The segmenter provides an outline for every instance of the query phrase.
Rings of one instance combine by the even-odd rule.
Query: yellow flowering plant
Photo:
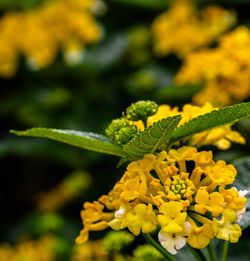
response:
[[[232,11],[226,10],[216,5],[212,5],[200,10],[197,7],[197,1],[191,0],[172,0],[168,10],[156,17],[152,25],[151,31],[153,38],[153,45],[155,53],[160,57],[173,53],[182,58],[192,51],[199,49],[212,43],[219,36],[232,27],[236,21],[236,14]]]
[[[13,77],[17,70],[19,58],[22,54],[26,59],[27,63],[31,69],[37,70],[50,65],[56,60],[59,51],[62,51],[65,59],[69,64],[79,63],[82,58],[82,53],[86,45],[97,42],[100,39],[101,31],[93,15],[93,11],[99,0],[86,0],[82,1],[78,0],[55,0],[53,1],[47,1],[35,9],[20,11],[14,11],[4,14],[0,20],[0,76],[8,78]]]
[[[227,164],[224,160],[215,161],[212,151],[201,150],[203,145],[215,146],[219,149],[228,149],[232,142],[244,144],[244,137],[236,131],[232,130],[231,125],[240,120],[250,117],[250,103],[244,103],[219,109],[208,103],[201,107],[188,104],[184,106],[182,110],[165,105],[158,106],[154,101],[139,101],[132,104],[126,109],[121,118],[113,120],[105,131],[107,136],[86,132],[40,128],[35,128],[24,131],[11,131],[16,134],[22,136],[44,137],[87,149],[121,157],[119,164],[127,164],[124,174],[109,193],[92,202],[84,202],[81,214],[83,228],[76,239],[76,243],[81,244],[88,242],[90,232],[103,230],[109,227],[116,231],[127,229],[135,236],[143,235],[147,241],[153,246],[164,256],[165,260],[176,260],[173,256],[186,245],[198,260],[207,260],[206,254],[200,249],[207,247],[210,260],[217,260],[210,240],[215,238],[224,240],[223,260],[227,260],[228,242],[237,243],[242,233],[242,229],[250,225],[249,214],[245,215],[248,189],[242,189],[233,185],[237,177],[237,169],[231,164]],[[158,239],[154,240],[157,232]]]
[[[35,261],[54,261],[55,259],[55,253],[53,253],[53,249],[55,246],[57,242],[57,238],[51,235],[46,235],[37,240],[25,240],[23,239],[19,241],[16,245],[12,246],[5,244],[0,245],[0,260],[3,261],[21,261],[19,260],[28,261],[30,260]]]
[[[218,46],[215,48],[208,48],[188,54],[185,58],[182,66],[175,77],[174,81],[176,85],[193,84],[204,83],[204,88],[192,98],[195,104],[202,105],[208,101],[212,102],[215,106],[223,106],[237,103],[249,97],[250,95],[250,82],[249,78],[250,72],[249,54],[250,32],[248,28],[244,26],[239,26],[233,31],[224,35],[220,38]],[[220,95],[217,94],[219,89]]]

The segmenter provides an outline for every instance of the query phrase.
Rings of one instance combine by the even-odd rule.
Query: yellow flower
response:
[[[250,53],[248,48],[250,41],[250,32],[248,28],[243,26],[240,26],[233,31],[225,35],[220,39],[218,47],[190,53],[184,60],[183,65],[177,74],[174,81],[177,85],[194,84],[204,83],[205,85],[201,92],[194,96],[193,100],[195,104],[203,105],[205,102],[209,101],[214,105],[219,107],[239,102],[249,97],[250,95],[250,80],[249,76],[250,72]],[[220,95],[217,94],[219,90]]]
[[[120,209],[120,210],[116,212],[116,218],[109,222],[109,226],[113,228],[115,230],[119,230],[127,227],[134,235],[139,236],[141,229],[143,233],[147,233],[151,232],[156,229],[157,219],[151,204],[147,205],[143,204],[137,204],[133,210]]]
[[[114,190],[120,191],[120,199],[123,201],[128,202],[136,199],[145,197],[145,195],[147,191],[147,179],[144,173],[142,172],[131,172],[127,171],[124,175],[120,181],[115,185]]]
[[[99,41],[100,35],[100,30],[91,13],[92,6],[96,1],[89,0],[80,5],[78,0],[71,1],[65,0],[57,0],[44,3],[37,8],[27,11],[7,13],[0,19],[0,26],[2,29],[0,35],[0,75],[4,77],[12,77],[15,73],[17,69],[18,58],[21,54],[26,57],[27,63],[31,68],[36,70],[49,65],[54,61],[58,54],[59,50],[65,50],[65,46],[69,46],[69,43],[74,43],[78,50],[82,50],[85,45]],[[77,59],[76,54],[73,58]],[[66,57],[67,55],[67,47],[66,49]]]
[[[209,244],[211,239],[214,237],[214,233],[212,227],[213,226],[209,223],[206,223],[203,225],[199,227],[196,225],[194,221],[190,218],[188,220],[191,224],[192,226],[188,235],[187,242],[191,247],[200,249],[205,247]]]
[[[214,166],[207,168],[206,171],[207,178],[211,180],[212,181],[209,188],[207,189],[210,191],[215,189],[215,187],[219,185],[220,186],[228,185],[233,183],[235,178],[237,174],[237,172],[234,166],[230,164],[228,165],[226,165],[225,161],[219,160],[214,165]],[[206,179],[205,179],[200,183],[202,184],[206,184]]]
[[[204,214],[208,211],[212,213],[212,215],[216,217],[223,212],[224,208],[222,207],[224,202],[224,197],[218,192],[214,192],[210,194],[203,188],[200,188],[197,193],[195,199],[195,200],[197,204],[194,205],[194,210],[199,213]]]
[[[171,201],[169,202],[163,203],[159,208],[159,212],[162,213],[157,216],[159,223],[161,226],[163,232],[172,233],[180,233],[184,231],[184,224],[187,216],[187,212],[182,212],[183,207],[181,203],[179,202]]]
[[[55,258],[55,254],[53,250],[55,246],[57,243],[57,238],[56,238],[52,236],[48,235],[42,237],[37,240],[20,240],[17,244],[13,246],[5,245],[1,245],[0,248],[0,260],[3,261],[18,261],[22,260],[26,261],[30,260],[35,261],[54,261],[56,257]]]
[[[223,9],[217,6],[210,6],[200,11],[196,8],[194,1],[179,0],[175,0],[167,11],[156,18],[152,26],[152,31],[154,42],[154,50],[157,55],[164,56],[172,52],[182,58],[190,52],[204,46],[208,45],[216,39],[220,35],[231,27],[235,22],[236,18],[234,13]]]
[[[231,209],[225,209],[222,215],[222,216],[221,220],[213,219],[213,228],[215,232],[217,238],[229,241],[232,243],[237,243],[239,238],[241,235],[241,228],[236,224],[231,224],[237,220],[237,216],[236,212]]]
[[[113,213],[105,213],[103,212],[104,206],[98,202],[96,201],[93,203],[86,202],[84,205],[84,210],[81,211],[81,216],[83,223],[84,227],[81,231],[79,236],[76,239],[76,243],[80,244],[85,243],[88,239],[88,235],[89,231],[103,230],[104,229],[108,227],[108,222],[114,217]]]
[[[115,230],[127,228],[136,236],[142,233],[151,233],[160,224],[159,240],[165,249],[175,255],[176,251],[184,246],[186,242],[193,248],[202,248],[208,245],[211,239],[216,236],[223,239],[229,238],[231,242],[236,242],[240,235],[241,231],[238,225],[233,223],[240,220],[245,211],[246,200],[245,196],[247,191],[238,191],[234,188],[225,190],[225,186],[233,183],[236,175],[236,170],[232,165],[228,165],[223,161],[214,162],[212,152],[198,152],[196,148],[186,146],[176,150],[172,149],[168,152],[162,151],[158,155],[148,154],[144,156],[142,160],[135,161],[130,164],[122,177],[108,194],[99,198],[98,202],[84,204],[84,209],[81,213],[84,227],[77,239],[78,244],[87,240],[89,231],[104,229],[108,226]],[[222,213],[222,220],[214,219]],[[104,206],[110,211],[103,212]]]
[[[247,198],[243,196],[244,195],[245,195],[249,192],[247,191],[240,191],[238,192],[236,188],[232,188],[228,189],[227,190],[222,187],[219,188],[219,193],[223,196],[226,203],[226,206],[224,207],[229,208],[235,210],[241,210],[245,207],[247,200]],[[239,194],[244,194],[242,195]]]
[[[186,243],[186,237],[188,234],[191,228],[191,224],[190,223],[186,221],[184,224],[184,231],[180,233],[168,233],[161,230],[159,232],[158,237],[161,244],[167,251],[174,255],[177,253],[176,249],[178,250],[184,247]]]

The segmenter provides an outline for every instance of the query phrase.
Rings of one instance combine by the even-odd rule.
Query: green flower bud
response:
[[[105,132],[106,132],[106,134],[109,138],[115,142],[116,142],[116,136],[117,134],[120,130],[121,129],[125,127],[128,127],[130,125],[128,120],[125,118],[121,118],[117,119],[114,119],[108,127]]]
[[[119,130],[118,134],[116,135],[116,139],[117,143],[123,145],[121,144],[126,144],[137,134],[137,130],[134,126],[130,125],[131,126],[125,127]]]
[[[164,259],[162,258],[164,258],[162,254],[152,246],[147,244],[145,245],[143,245],[136,248],[133,252],[134,258],[133,256],[132,261],[152,261],[150,260],[159,261]]]
[[[126,109],[126,113],[128,116],[129,120],[135,121],[139,120],[146,121],[146,119],[150,116],[154,115],[157,112],[158,106],[155,102],[151,101],[139,101],[135,103],[133,103]]]
[[[136,126],[130,124],[129,120],[125,118],[119,118],[121,119],[117,119],[113,120],[106,130],[106,135],[113,141],[121,145],[128,143],[136,134],[137,133],[137,129]]]
[[[104,237],[102,245],[105,252],[110,253],[119,252],[124,248],[132,243],[134,239],[134,236],[130,233],[126,231],[122,231],[116,232],[112,231],[108,233],[106,233],[108,234]]]

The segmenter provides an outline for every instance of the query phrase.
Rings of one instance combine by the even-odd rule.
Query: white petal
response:
[[[177,254],[177,252],[175,248],[171,246],[172,247],[167,247],[167,251],[171,253],[173,255]]]
[[[119,209],[119,210],[115,212],[115,218],[121,218],[125,215],[126,211],[126,209],[122,208]]]
[[[238,215],[237,218],[236,223],[237,223],[241,222],[243,215]]]
[[[158,238],[160,242],[163,241],[168,241],[172,239],[172,238],[171,234],[167,233],[168,232],[163,232],[161,229],[158,234]]]
[[[239,198],[246,196],[248,194],[248,190],[240,190],[239,193]]]
[[[184,247],[186,243],[186,238],[182,236],[178,235],[175,240],[175,246],[177,250],[178,248],[178,250]]]
[[[166,241],[161,241],[161,245],[169,252],[174,255],[177,253],[176,249],[174,247],[174,242],[173,240],[170,240]]]
[[[187,220],[184,224],[184,235],[187,236],[191,228],[191,225]]]
[[[237,216],[236,224],[237,223],[238,223],[242,220],[242,216],[246,211],[246,207],[243,208],[243,209],[236,212]]]

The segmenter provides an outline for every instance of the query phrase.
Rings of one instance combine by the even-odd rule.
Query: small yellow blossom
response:
[[[209,186],[208,190],[214,190],[218,185],[223,186],[228,185],[233,183],[235,178],[237,174],[237,172],[234,166],[230,164],[228,165],[226,165],[225,161],[219,160],[213,166],[209,168],[206,168],[206,172],[207,178],[206,178],[200,183],[206,185],[207,185],[207,181],[210,180],[211,180],[210,186]]]
[[[190,231],[191,225],[189,222],[185,222],[184,227],[184,231],[180,233],[168,233],[161,230],[160,231],[158,235],[159,240],[162,246],[169,252],[174,255],[177,254],[177,250],[181,249],[182,248],[186,245],[186,237]]]
[[[150,203],[148,206],[144,204],[137,204],[133,210],[128,211],[124,209],[121,209],[116,212],[115,219],[112,220],[109,224],[109,226],[113,228],[114,230],[118,230],[122,229],[126,227],[135,235],[138,236],[141,230],[144,233],[148,233],[153,231],[156,229],[157,219],[155,214],[153,211],[152,205]]]
[[[237,220],[237,214],[231,209],[225,209],[222,215],[222,216],[221,220],[213,219],[213,228],[215,232],[217,238],[229,241],[232,243],[237,243],[239,238],[241,235],[241,229],[238,224],[231,224]]]
[[[162,230],[163,232],[172,233],[179,233],[184,231],[184,224],[187,216],[187,212],[181,212],[183,208],[182,204],[178,202],[172,201],[164,203],[159,207],[159,213],[162,213],[157,216],[160,226],[161,224]]]
[[[195,199],[195,200],[197,204],[194,206],[194,210],[199,213],[204,214],[208,211],[212,213],[212,215],[216,217],[223,212],[224,208],[222,206],[224,202],[224,196],[217,192],[214,192],[210,194],[204,189],[200,188],[197,193]]]
[[[90,203],[88,202],[84,203],[84,210],[81,211],[81,219],[82,217],[84,227],[80,233],[80,235],[76,238],[76,242],[79,244],[85,243],[88,240],[89,232],[90,231],[102,230],[108,227],[108,222],[114,217],[113,213],[105,213],[103,212],[104,206],[100,203],[96,201],[94,203]]]
[[[187,242],[191,247],[200,249],[206,247],[210,242],[210,241],[215,235],[213,231],[212,226],[210,223],[206,223],[203,225],[199,227],[196,225],[194,221],[190,218],[189,217],[189,222],[190,222],[192,226],[189,233],[187,240]]]
[[[247,199],[248,198],[244,197],[247,193],[249,191],[240,191],[238,192],[236,188],[231,188],[226,190],[225,188],[221,187],[219,189],[220,194],[223,196],[226,203],[226,206],[224,207],[232,209],[236,211],[242,210],[245,207]],[[241,195],[242,194],[244,195]]]

